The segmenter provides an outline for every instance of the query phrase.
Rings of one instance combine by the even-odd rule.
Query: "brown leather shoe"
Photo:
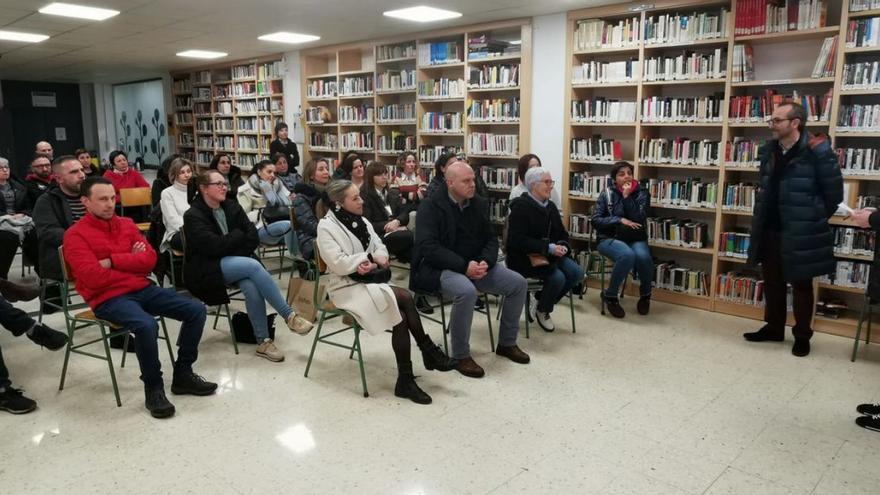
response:
[[[458,364],[455,369],[465,376],[473,378],[482,378],[485,374],[484,369],[477,364],[470,356],[459,360]]]
[[[521,350],[517,345],[509,346],[499,346],[496,347],[496,354],[500,356],[506,357],[512,361],[521,364],[526,364],[530,362],[530,356]]]

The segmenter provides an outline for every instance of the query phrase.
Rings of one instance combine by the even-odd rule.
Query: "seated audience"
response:
[[[340,167],[334,173],[333,180],[345,179],[350,181],[359,188],[363,186],[365,166],[363,160],[356,154],[350,152],[343,161]]]
[[[284,361],[284,355],[275,345],[268,332],[266,306],[267,302],[281,315],[290,329],[301,335],[307,334],[312,327],[311,323],[295,314],[281,293],[271,276],[252,255],[259,242],[256,229],[239,204],[226,198],[226,180],[217,170],[209,170],[196,178],[199,193],[184,216],[184,232],[186,236],[184,278],[191,293],[209,305],[227,304],[229,300],[226,286],[236,285],[244,293],[247,312],[258,346],[255,354],[274,362]]]
[[[388,252],[368,221],[362,216],[363,202],[360,192],[349,180],[337,180],[327,187],[327,196],[332,203],[326,216],[319,222],[317,240],[321,258],[327,265],[329,273],[326,277],[328,294],[334,305],[351,313],[364,330],[373,335],[380,335],[387,329],[392,329],[392,343],[398,367],[398,376],[394,395],[421,404],[429,404],[432,400],[415,382],[410,354],[410,333],[421,349],[425,368],[429,370],[449,371],[458,364],[445,354],[424,331],[411,294],[406,289],[387,285],[390,273]]]
[[[498,239],[489,219],[484,199],[475,195],[474,171],[465,162],[456,162],[447,167],[445,173],[446,183],[420,205],[417,219],[418,225],[409,287],[416,291],[434,293],[439,291],[453,302],[449,323],[452,340],[453,358],[460,360],[456,370],[466,376],[477,378],[484,376],[484,371],[471,357],[469,341],[477,290],[505,296],[496,353],[518,363],[527,364],[531,358],[516,345],[519,323],[527,293],[527,282],[521,275],[497,263],[498,253]]]
[[[413,152],[405,152],[398,157],[397,166],[398,170],[391,179],[390,187],[398,190],[403,209],[410,211],[417,211],[418,205],[427,193],[427,184],[423,179],[418,167],[418,157]]]
[[[297,173],[300,162],[298,150],[296,145],[293,141],[289,139],[289,129],[287,124],[283,122],[278,122],[275,127],[275,131],[276,139],[271,142],[269,151],[271,156],[280,153],[284,155],[291,173]]]
[[[261,244],[276,245],[283,241],[290,252],[295,254],[298,248],[290,220],[291,194],[277,177],[274,164],[268,160],[262,160],[254,166],[252,173],[245,184],[239,189],[237,197],[240,204],[249,218],[256,226]]]
[[[54,159],[54,151],[52,146],[49,142],[45,141],[39,141],[35,146],[35,153],[40,154],[47,156],[50,161]]]
[[[388,188],[388,169],[383,163],[375,162],[368,166],[365,174],[364,185],[361,189],[361,195],[363,199],[363,216],[372,226],[375,232],[377,232],[390,253],[398,258],[401,262],[409,263],[413,244],[413,233],[405,228],[409,221],[409,211],[404,209],[397,189]]]
[[[64,234],[64,257],[76,282],[76,290],[98,317],[119,325],[132,333],[145,391],[145,405],[153,417],[164,418],[172,416],[176,410],[165,395],[157,342],[159,328],[156,316],[172,318],[182,322],[177,341],[179,347],[170,391],[175,394],[209,395],[215,392],[217,385],[206,380],[193,372],[192,367],[198,356],[198,347],[206,318],[206,309],[201,303],[183,296],[171,289],[163,289],[153,285],[147,277],[156,262],[156,253],[146,241],[132,220],[115,215],[115,191],[112,183],[104,177],[91,177],[82,183],[81,194],[87,214]]]
[[[468,159],[464,153],[459,153],[445,152],[440,154],[435,161],[434,170],[434,175],[427,187],[426,197],[430,197],[435,191],[446,183],[445,175],[445,171],[448,166],[458,161],[468,164]],[[472,169],[475,173],[475,195],[485,199],[489,197],[489,191],[487,185],[478,172],[478,169]],[[488,214],[489,203],[485,202],[486,210]]]
[[[44,193],[48,191],[54,180],[51,171],[51,159],[49,155],[37,153],[33,156],[30,163],[30,172],[25,178],[27,193],[27,209],[30,210],[34,207],[38,198]]]
[[[166,252],[169,248],[179,251],[184,251],[180,231],[184,222],[184,215],[190,206],[189,186],[193,173],[193,167],[191,162],[184,158],[175,158],[170,165],[167,176],[173,182],[171,186],[162,191],[160,204],[165,231],[160,248],[160,252]]]
[[[238,190],[244,183],[241,170],[239,167],[232,165],[231,157],[227,154],[222,152],[214,155],[213,159],[209,165],[209,170],[216,170],[222,174],[226,180],[229,186],[227,193],[227,199],[236,200],[237,196]]]
[[[527,191],[510,203],[508,222],[506,265],[527,278],[535,278],[543,281],[543,289],[537,293],[529,307],[531,315],[545,331],[551,332],[556,328],[550,316],[554,307],[573,287],[584,280],[584,270],[570,257],[571,251],[568,233],[565,229],[558,208],[550,199],[554,184],[548,171],[540,167],[528,169],[523,182]]]
[[[0,324],[16,337],[25,335],[36,344],[54,351],[63,348],[68,341],[67,335],[38,323],[26,313],[10,304],[5,297],[0,296]],[[28,413],[36,409],[37,405],[35,401],[24,396],[21,389],[13,388],[9,376],[9,372],[3,360],[2,352],[0,352],[0,410],[6,411],[13,414],[23,414]]]
[[[652,256],[647,242],[646,225],[648,208],[650,204],[650,193],[634,179],[632,165],[624,161],[619,161],[611,171],[612,182],[600,195],[591,220],[597,231],[598,249],[601,254],[614,262],[611,278],[605,292],[602,296],[609,311],[614,317],[623,318],[626,314],[619,301],[620,286],[635,266],[640,282],[640,298],[637,304],[638,313],[644,315],[649,313],[652,283],[654,268]]]
[[[346,154],[341,163],[338,164],[332,174],[332,180],[338,180],[340,179],[351,180],[351,171],[352,169],[351,165],[359,156],[357,152],[350,151]]]
[[[151,187],[139,172],[135,168],[130,166],[129,162],[125,153],[119,150],[115,150],[109,154],[109,160],[112,169],[106,171],[103,176],[110,181],[114,188],[116,195],[119,196],[120,189]]]
[[[518,184],[512,188],[509,197],[509,201],[520,197],[525,193],[529,191],[525,184],[525,174],[529,169],[542,166],[540,158],[534,154],[527,154],[522,156],[519,160],[517,168],[517,172]],[[552,201],[561,212],[562,202],[558,189],[554,188],[551,191],[550,201]]]
[[[280,179],[287,190],[292,192],[296,184],[302,180],[302,176],[295,170],[290,170],[286,156],[284,153],[277,153],[272,156],[272,161],[275,166],[276,176]]]
[[[182,156],[178,154],[172,154],[161,161],[159,170],[151,186],[151,201],[154,208],[160,204],[162,192],[173,184],[174,180],[169,178],[168,174],[172,161]]]
[[[83,148],[78,148],[74,153],[74,155],[81,164],[83,168],[84,173],[88,176],[95,175],[99,175],[100,169],[97,165],[92,162],[92,158],[90,152]]]
[[[33,220],[31,216],[32,205],[28,205],[28,193],[25,186],[11,177],[11,171],[9,163],[5,158],[0,157],[0,279],[6,279],[20,245],[26,259],[35,264],[38,262],[38,251],[37,238]]]
[[[330,174],[328,162],[323,158],[315,158],[306,163],[303,174],[303,182],[298,183],[294,188],[295,195],[293,204],[296,220],[296,237],[298,241],[301,256],[309,260],[314,258],[314,240],[317,235],[318,218],[317,211],[320,198],[330,180]]]

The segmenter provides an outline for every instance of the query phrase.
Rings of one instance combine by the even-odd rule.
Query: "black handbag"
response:
[[[647,241],[648,238],[645,226],[643,225],[635,229],[621,223],[615,226],[614,238],[625,243],[640,242]],[[610,189],[606,187],[607,200],[607,204],[609,215],[613,215],[611,200],[611,194]]]
[[[384,268],[377,268],[366,274],[362,275],[356,272],[349,275],[349,278],[357,282],[364,283],[372,283],[376,284],[387,283],[391,280],[391,271],[389,266]]]
[[[266,225],[285,220],[290,220],[290,207],[282,204],[276,205],[271,205],[271,204],[264,207],[261,213],[263,220]]]
[[[253,327],[247,314],[243,312],[239,311],[232,315],[232,328],[235,339],[238,343],[253,344],[257,344]],[[275,313],[267,315],[268,337],[274,340],[275,334],[274,320],[277,315]]]

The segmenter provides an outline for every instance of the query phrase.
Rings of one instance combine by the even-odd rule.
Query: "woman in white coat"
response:
[[[188,186],[193,174],[192,162],[184,158],[175,158],[169,166],[168,177],[172,185],[162,190],[160,204],[165,232],[160,247],[160,252],[166,252],[169,248],[179,251],[183,251],[183,247],[180,232],[184,222],[183,216],[190,207],[188,191]]]
[[[275,165],[269,160],[262,160],[255,164],[248,180],[238,190],[237,199],[248,217],[256,226],[261,244],[274,245],[284,242],[292,254],[298,254],[298,247],[289,217],[289,210],[291,206],[291,193],[284,186],[282,181],[276,175]]]
[[[328,185],[326,192],[329,211],[318,224],[317,235],[318,252],[327,266],[326,285],[329,296],[334,305],[351,313],[366,332],[374,335],[383,333],[388,328],[392,328],[392,341],[399,372],[394,395],[422,404],[431,404],[431,397],[419,388],[414,379],[410,354],[410,333],[416,341],[422,353],[425,368],[429,370],[449,371],[457,365],[456,360],[449,358],[425,333],[411,294],[406,289],[382,283],[359,281],[354,278],[366,279],[389,268],[389,253],[370,224],[363,217],[363,202],[358,188],[347,180],[335,180]]]

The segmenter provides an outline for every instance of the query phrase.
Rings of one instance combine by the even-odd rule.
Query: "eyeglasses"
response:
[[[51,164],[34,164],[36,165],[31,165],[31,168],[35,169],[40,168],[50,168],[51,166]]]
[[[227,182],[223,181],[218,181],[220,182],[211,182],[206,185],[211,186],[215,186],[224,189],[228,189],[229,185]]]
[[[789,118],[772,118],[767,120],[766,119],[766,123],[771,126],[775,125],[779,125],[781,123],[785,121],[790,121],[793,119]]]
[[[545,180],[540,182],[552,187],[555,185],[555,181],[553,180]]]

